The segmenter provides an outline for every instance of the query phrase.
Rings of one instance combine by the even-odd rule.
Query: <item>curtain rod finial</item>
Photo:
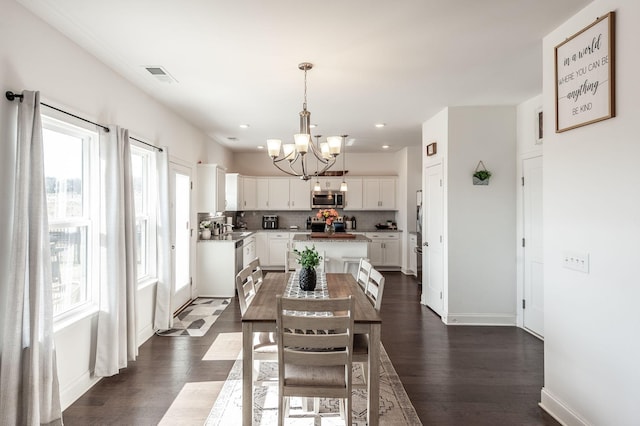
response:
[[[21,94],[16,94],[11,91],[7,91],[5,94],[6,98],[10,101],[14,101],[17,98],[19,98],[21,102],[23,98],[23,95]]]

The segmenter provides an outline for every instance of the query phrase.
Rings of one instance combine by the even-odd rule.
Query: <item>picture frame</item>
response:
[[[426,148],[426,155],[428,156],[432,156],[436,154],[437,152],[437,143],[435,142],[431,142],[433,143],[428,144]]]
[[[534,123],[535,137],[534,142],[535,140],[535,145],[541,145],[543,142],[544,133],[543,128],[543,111],[541,106],[535,110],[535,119]]]
[[[615,117],[615,12],[611,11],[561,43],[555,47],[555,85],[556,107],[556,134],[600,121]]]

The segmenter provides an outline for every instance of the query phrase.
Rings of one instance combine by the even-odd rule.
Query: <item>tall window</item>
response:
[[[155,260],[156,256],[156,242],[155,223],[156,201],[155,180],[155,170],[152,152],[147,149],[136,146],[131,146],[134,199],[136,215],[137,272],[138,280],[143,281],[156,276]]]
[[[47,117],[43,117],[43,132],[45,185],[49,224],[54,316],[59,316],[92,302],[94,294],[92,283],[97,282],[93,277],[96,252],[93,247],[97,239],[95,234],[98,228],[98,214],[95,201],[97,180],[92,170],[97,170],[97,133]]]

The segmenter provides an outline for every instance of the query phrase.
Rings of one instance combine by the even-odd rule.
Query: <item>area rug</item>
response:
[[[204,336],[223,311],[230,303],[230,299],[210,298],[197,298],[188,306],[174,318],[173,328],[169,330],[158,332],[157,335],[162,336],[188,336],[197,337]]]
[[[381,344],[380,391],[380,425],[392,426],[407,425],[422,425],[385,350]],[[242,361],[240,357],[235,363],[206,421],[207,426],[242,425]],[[323,426],[336,426],[346,424],[339,416],[338,399],[321,399],[319,415],[302,410],[301,398],[292,398],[291,403],[290,417],[285,419],[285,426],[309,426],[317,424],[315,420],[320,420]],[[277,425],[278,395],[277,385],[272,386],[255,386],[254,391],[254,426]],[[354,389],[353,394],[352,420],[354,426],[367,426],[366,389]],[[272,362],[261,362],[259,380],[267,378],[277,377],[277,364]],[[362,383],[362,370],[359,364],[354,364],[354,384]]]

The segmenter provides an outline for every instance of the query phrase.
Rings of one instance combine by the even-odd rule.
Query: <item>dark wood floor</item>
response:
[[[419,303],[419,289],[414,279],[397,272],[385,273],[386,281],[382,311],[382,342],[423,424],[432,425],[558,425],[555,421],[537,406],[543,381],[543,342],[515,327],[485,327],[445,326],[437,315]],[[155,336],[142,345],[138,360],[118,375],[101,381],[64,412],[65,425],[153,425],[158,423],[185,384],[190,382],[224,381],[234,361],[201,361],[204,355],[219,332],[241,331],[239,308],[235,300],[218,319],[206,336],[199,338],[175,338]]]

